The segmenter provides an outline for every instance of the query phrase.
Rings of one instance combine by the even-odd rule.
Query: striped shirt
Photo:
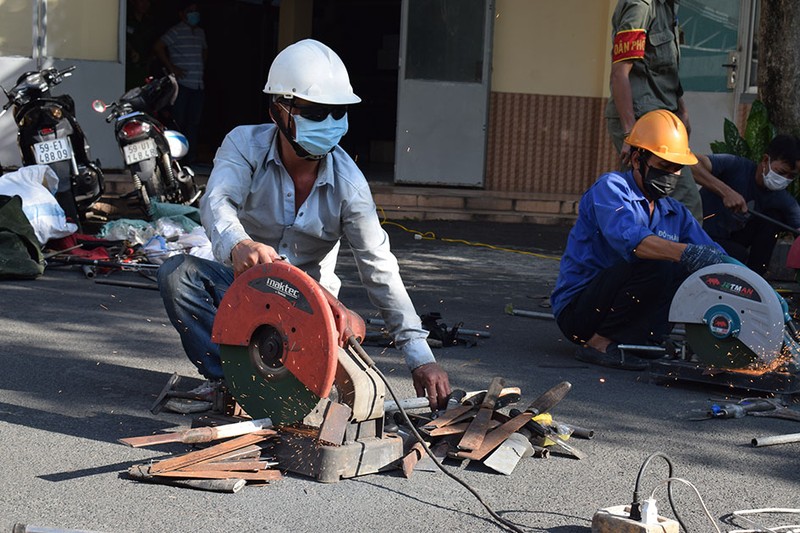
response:
[[[192,89],[203,89],[203,52],[207,47],[204,29],[197,27],[192,27],[182,21],[168,30],[160,39],[167,47],[170,60],[174,65],[185,72],[184,76],[177,80],[179,84]]]

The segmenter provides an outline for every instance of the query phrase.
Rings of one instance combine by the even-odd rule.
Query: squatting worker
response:
[[[800,231],[800,206],[787,188],[800,172],[800,142],[792,135],[777,135],[770,143],[758,163],[746,158],[728,154],[698,155],[699,162],[692,171],[703,187],[701,191],[704,213],[703,229],[732,256],[760,275],[766,274],[777,240],[777,234],[785,230],[786,226]],[[749,212],[751,210],[784,224],[784,229],[764,218]]]
[[[689,134],[691,130],[688,112],[683,99],[684,92],[679,76],[680,48],[680,29],[676,12],[678,0],[619,0],[612,16],[612,52],[610,78],[610,97],[605,113],[608,131],[626,169],[630,163],[630,146],[623,142],[625,136],[629,134],[635,121],[649,111],[665,109],[673,112],[682,120]],[[688,167],[685,167],[671,196],[684,204],[698,221],[702,219],[702,206],[697,186]]]
[[[647,113],[636,122],[626,140],[630,147],[632,169],[625,172],[610,172],[603,175],[584,193],[579,205],[578,220],[569,235],[558,278],[551,299],[558,326],[569,340],[581,345],[577,355],[578,360],[612,367],[639,370],[647,368],[647,361],[625,355],[624,364],[617,344],[659,342],[669,333],[668,310],[672,297],[689,272],[724,261],[723,253],[681,203],[669,197],[682,166],[698,162],[689,149],[687,132],[680,118],[667,110],[658,110]]]
[[[184,255],[170,258],[159,270],[159,285],[169,318],[180,334],[185,353],[210,382],[223,379],[218,346],[211,341],[211,331],[218,304],[235,275],[255,265],[285,259],[317,280],[335,296],[341,284],[334,271],[342,237],[346,237],[371,302],[378,308],[411,373],[417,394],[428,397],[432,407],[444,408],[450,387],[447,374],[436,361],[426,340],[427,334],[405,288],[388,237],[381,226],[367,181],[354,162],[338,144],[348,128],[347,106],[361,102],[351,86],[345,65],[334,51],[318,41],[308,39],[297,42],[278,54],[270,68],[264,92],[270,95],[269,111],[272,123],[234,128],[225,138],[216,155],[201,208],[201,220],[210,239],[217,263]]]

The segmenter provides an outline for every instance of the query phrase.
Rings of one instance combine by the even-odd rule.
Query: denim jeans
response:
[[[178,332],[186,354],[202,375],[208,379],[222,379],[224,376],[220,361],[219,346],[211,341],[212,329],[217,310],[224,295],[233,280],[233,270],[217,262],[182,254],[171,257],[158,269],[158,281],[160,291],[169,319]]]

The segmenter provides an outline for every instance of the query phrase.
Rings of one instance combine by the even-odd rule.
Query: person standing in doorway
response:
[[[153,48],[157,35],[150,11],[151,5],[151,0],[129,0],[128,7],[126,29],[126,90],[143,85],[147,77],[152,74],[153,66]]]
[[[173,107],[173,118],[189,141],[189,151],[186,157],[187,164],[196,159],[198,135],[204,100],[204,71],[207,58],[207,44],[204,30],[197,25],[201,22],[197,2],[185,1],[179,5],[180,22],[171,28],[156,41],[154,48],[156,55],[170,72],[174,74],[180,86],[177,98]]]
[[[683,91],[678,72],[680,56],[680,30],[676,13],[678,0],[619,0],[612,17],[612,62],[610,78],[611,95],[606,110],[607,127],[615,147],[620,155],[623,169],[629,168],[631,147],[623,142],[638,118],[650,111],[661,109],[671,111],[680,118],[689,134],[691,130],[689,115],[683,100]],[[680,180],[671,196],[685,205],[698,221],[702,220],[702,204],[697,186],[687,165],[682,172]]]

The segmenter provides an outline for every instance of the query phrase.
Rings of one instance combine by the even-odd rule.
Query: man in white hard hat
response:
[[[211,390],[223,377],[218,348],[210,339],[216,308],[235,275],[253,266],[284,259],[309,274],[336,296],[342,283],[334,273],[341,237],[345,236],[353,252],[362,281],[372,302],[380,311],[396,345],[404,355],[418,395],[427,397],[432,408],[444,408],[450,389],[447,373],[437,364],[426,340],[427,335],[403,284],[386,232],[381,227],[369,187],[361,171],[338,143],[348,129],[347,106],[361,102],[353,91],[345,65],[334,51],[322,43],[309,39],[293,44],[279,53],[271,66],[264,92],[271,96],[269,111],[273,123],[238,127],[228,133],[216,155],[213,168],[201,206],[201,217],[218,263],[184,255],[171,258],[159,270],[159,284],[169,318],[179,333],[186,353],[208,381],[202,390]]]

